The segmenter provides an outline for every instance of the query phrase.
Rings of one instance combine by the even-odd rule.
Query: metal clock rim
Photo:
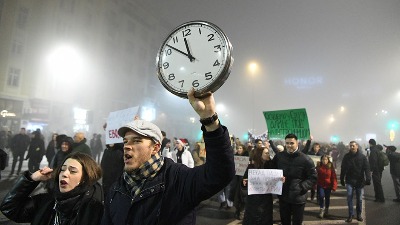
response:
[[[162,85],[170,92],[175,95],[182,98],[187,98],[187,91],[177,91],[171,88],[163,78],[161,68],[162,68],[161,63],[160,57],[162,56],[162,50],[166,44],[170,39],[171,35],[175,33],[179,30],[187,26],[197,24],[208,26],[214,29],[224,40],[227,45],[227,52],[226,61],[224,66],[216,80],[212,84],[201,89],[196,89],[196,95],[200,95],[205,93],[209,91],[214,92],[220,88],[226,81],[230,74],[232,65],[234,60],[232,56],[232,46],[228,38],[224,32],[218,26],[213,23],[202,20],[195,20],[187,22],[180,25],[173,29],[173,31],[168,34],[166,39],[163,42],[158,51],[156,60],[157,72],[158,79],[160,80]]]

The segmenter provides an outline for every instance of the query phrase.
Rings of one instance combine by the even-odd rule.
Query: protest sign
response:
[[[236,171],[235,175],[242,176],[243,176],[246,170],[248,165],[249,165],[249,157],[247,156],[234,156],[235,170]]]
[[[121,143],[123,142],[122,138],[118,135],[118,129],[122,126],[129,122],[134,120],[135,116],[137,116],[139,111],[139,107],[137,106],[135,107],[129,108],[122,110],[111,112],[110,113],[107,120],[106,135],[106,144]]]
[[[284,139],[286,135],[292,133],[296,135],[300,139],[308,139],[310,135],[310,131],[309,126],[306,110],[303,108],[301,109],[280,110],[274,111],[267,111],[263,112],[267,124],[268,130],[268,135],[269,139]]]
[[[320,158],[321,160],[321,156],[312,155],[308,155],[313,161],[315,166],[317,166],[317,163],[321,161]],[[332,162],[332,157],[330,156],[328,156],[329,161]]]
[[[282,187],[283,183],[282,180],[283,174],[283,170],[275,169],[249,169],[248,174],[248,193],[249,195],[258,194],[276,194],[281,195],[282,193]]]

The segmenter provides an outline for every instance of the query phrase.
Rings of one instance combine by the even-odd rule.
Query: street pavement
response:
[[[386,201],[385,203],[378,203],[374,202],[374,193],[372,185],[366,186],[363,204],[363,214],[364,222],[359,222],[354,219],[352,223],[347,223],[343,221],[347,218],[347,210],[346,193],[345,188],[339,185],[338,190],[332,193],[331,200],[331,204],[329,212],[329,216],[323,219],[318,219],[319,207],[316,200],[312,201],[308,200],[306,204],[304,216],[304,225],[322,224],[326,225],[335,224],[359,224],[378,225],[382,224],[389,225],[400,225],[400,203],[396,203],[392,201],[395,197],[393,184],[389,172],[389,166],[384,170],[382,180]],[[241,221],[234,219],[234,207],[230,208],[219,209],[220,204],[217,201],[215,196],[199,204],[197,211],[197,225],[230,225],[241,224]],[[0,200],[2,200],[7,192],[13,184],[17,175],[9,176],[12,159],[9,160],[10,164],[5,170],[1,171],[2,177],[0,181]],[[0,225],[16,225],[17,223],[10,221],[0,212]],[[280,221],[278,204],[274,203],[274,224],[279,224]],[[22,171],[27,170],[27,161],[24,161]],[[47,161],[44,158],[40,167],[47,165]],[[340,174],[339,170],[336,174]]]
[[[304,218],[304,225],[321,224],[366,224],[365,220],[362,222],[358,222],[355,218],[352,223],[346,223],[345,221],[348,216],[348,210],[346,198],[346,188],[339,186],[337,192],[332,192],[331,197],[331,202],[329,210],[329,215],[323,219],[318,218],[320,208],[315,198],[312,202],[309,197],[305,206]],[[219,209],[219,204],[216,200],[216,198],[212,198],[212,199],[205,201],[201,204],[197,213],[197,225],[207,225],[212,224],[219,225],[225,224],[232,225],[241,224],[242,221],[234,219],[234,207],[230,209]],[[280,224],[279,207],[276,197],[274,203],[274,224]],[[365,205],[363,200],[363,218],[365,218]],[[209,220],[214,216],[214,221]],[[220,223],[215,221],[217,221],[220,220]]]

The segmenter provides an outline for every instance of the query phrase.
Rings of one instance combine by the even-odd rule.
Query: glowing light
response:
[[[57,47],[50,52],[46,59],[48,69],[52,76],[56,76],[55,75],[63,77],[68,77],[70,81],[71,76],[75,77],[79,77],[84,72],[85,66],[84,58],[81,53],[74,47],[70,45],[65,44]]]
[[[142,106],[141,118],[144,120],[149,121],[153,121],[155,118],[156,113],[156,109],[154,107],[150,106]]]
[[[249,62],[248,69],[251,73],[251,74],[255,74],[258,70],[258,64],[254,62],[251,62],[250,64]]]
[[[217,104],[216,107],[216,111],[220,113],[224,112],[226,110],[225,105],[221,104]]]

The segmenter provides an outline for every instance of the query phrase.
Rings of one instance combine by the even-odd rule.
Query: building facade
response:
[[[91,133],[100,132],[109,112],[147,103],[157,105],[157,94],[159,86],[151,84],[158,81],[155,71],[155,57],[162,40],[173,27],[154,17],[146,7],[132,0],[0,0],[0,111],[4,111],[1,117],[1,130],[17,132],[21,126],[32,130],[38,128],[48,132],[56,132],[70,134],[78,129]],[[82,112],[86,112],[86,116],[83,120]],[[75,115],[79,110],[80,116]]]

